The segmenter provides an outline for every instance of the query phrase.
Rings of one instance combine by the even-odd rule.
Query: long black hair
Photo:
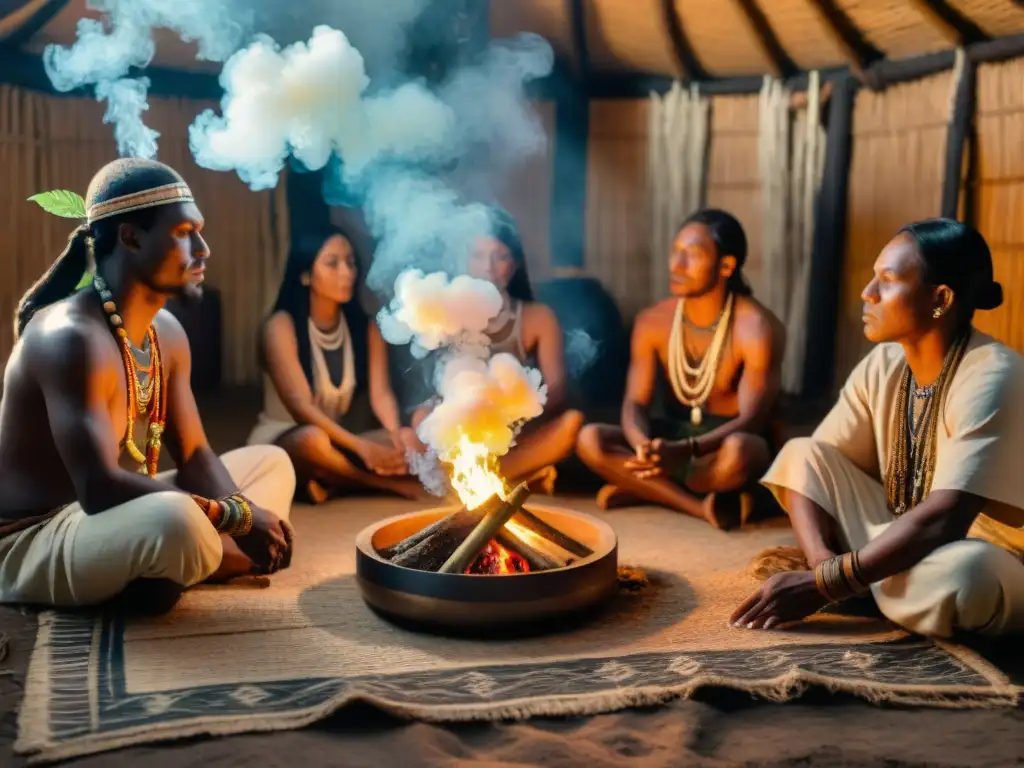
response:
[[[516,266],[508,286],[507,291],[510,297],[521,301],[530,302],[534,301],[534,296],[529,278],[525,254],[517,224],[514,218],[505,209],[495,206],[490,209],[491,227],[491,233],[493,237],[504,245],[510,251]]]
[[[303,276],[311,276],[314,264],[321,249],[328,240],[335,236],[343,237],[353,249],[354,260],[358,271],[360,263],[353,241],[343,230],[335,227],[328,227],[322,230],[304,232],[294,239],[288,256],[282,281],[271,314],[283,311],[289,315],[293,323],[297,341],[299,361],[307,379],[312,387],[313,381],[311,350],[308,323],[310,312],[310,285],[303,285]],[[361,391],[367,384],[367,352],[369,319],[359,300],[361,273],[357,273],[352,299],[340,308],[348,326],[353,351],[357,383],[357,391]]]
[[[733,256],[736,261],[736,268],[727,280],[727,287],[732,293],[749,296],[753,292],[741,271],[747,259],[748,245],[744,229],[736,217],[724,210],[712,208],[704,208],[696,211],[686,218],[678,228],[677,233],[690,224],[701,224],[707,228],[710,237],[715,244],[718,257]]]
[[[49,268],[23,295],[15,312],[15,340],[19,339],[30,320],[38,311],[71,295],[90,268],[90,257],[94,265],[98,265],[114,251],[117,245],[120,225],[128,222],[146,231],[153,225],[159,213],[159,207],[151,207],[96,221],[90,224],[83,223],[71,233],[66,247]],[[136,158],[124,158],[110,163],[99,171],[90,182],[85,198],[86,207],[126,195],[173,183],[182,183],[182,177],[168,166],[155,161]]]
[[[907,234],[915,241],[918,252],[924,264],[924,279],[931,287],[946,286],[953,292],[958,324],[962,326],[970,323],[976,310],[988,310],[997,308],[1003,303],[1002,285],[995,281],[990,249],[983,236],[975,229],[961,222],[947,218],[932,218],[908,224],[899,230],[899,234]]]

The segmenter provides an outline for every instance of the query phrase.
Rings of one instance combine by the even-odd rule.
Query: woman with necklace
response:
[[[542,416],[525,424],[510,451],[500,459],[501,472],[510,485],[532,480],[544,493],[552,494],[557,476],[556,466],[571,454],[583,420],[582,412],[567,408],[567,376],[564,356],[562,328],[554,312],[544,304],[535,301],[527,270],[525,256],[517,225],[508,213],[499,208],[491,211],[492,232],[476,239],[468,258],[467,273],[471,276],[492,282],[503,295],[503,309],[490,322],[487,333],[491,341],[490,353],[510,353],[523,364],[539,369],[547,389],[547,400]],[[431,402],[417,410],[413,423],[418,424],[430,412]]]
[[[420,483],[408,473],[405,451],[423,449],[410,428],[401,426],[399,407],[389,381],[387,348],[378,330],[360,306],[357,294],[358,261],[350,240],[339,230],[304,235],[290,252],[277,300],[263,330],[264,407],[248,440],[249,444],[274,444],[286,449],[297,469],[299,494],[308,501],[320,503],[341,490],[367,487],[417,499],[425,493]],[[368,389],[369,409],[360,399]]]
[[[865,336],[879,345],[852,372],[834,408],[811,437],[788,442],[763,480],[787,511],[806,562],[801,569],[778,572],[736,610],[731,620],[739,627],[769,628],[804,618],[824,606],[870,590],[884,616],[918,634],[943,637],[964,631],[995,635],[1024,632],[1024,476],[1020,461],[1024,431],[1024,362],[1017,353],[971,326],[975,311],[998,308],[1003,299],[987,244],[976,230],[947,218],[909,224],[886,246],[874,264],[874,275],[863,292]]]

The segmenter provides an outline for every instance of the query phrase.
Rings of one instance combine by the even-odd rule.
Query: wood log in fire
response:
[[[500,498],[493,496],[473,510],[461,509],[399,542],[392,547],[379,553],[395,565],[422,570],[437,571],[452,555],[487,515],[495,510],[500,509],[504,504]]]
[[[550,553],[544,552],[528,543],[505,525],[495,536],[496,541],[502,546],[520,556],[528,563],[531,572],[550,570],[564,567],[568,564],[567,560],[558,558]]]
[[[495,495],[490,497],[473,510],[469,510],[464,506],[459,507],[452,513],[398,542],[390,547],[379,550],[379,554],[386,559],[392,560],[398,556],[406,552],[438,532],[454,528],[467,533],[476,526],[486,513],[497,508],[503,501]]]
[[[521,507],[530,494],[530,489],[526,483],[522,483],[509,494],[507,499],[498,509],[489,511],[438,570],[442,573],[462,573],[506,523]]]
[[[536,515],[529,511],[526,507],[521,507],[512,519],[517,523],[556,544],[566,551],[581,558],[587,557],[593,554],[593,550],[559,530],[553,527]]]

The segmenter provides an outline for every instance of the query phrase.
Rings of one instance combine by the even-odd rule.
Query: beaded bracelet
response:
[[[219,499],[209,499],[196,495],[191,496],[211,521],[217,532],[234,537],[247,535],[252,529],[253,517],[250,502],[240,494],[233,494]]]
[[[831,602],[838,602],[847,598],[864,592],[869,589],[869,584],[863,577],[859,562],[859,556],[857,552],[849,552],[839,556],[835,556],[824,561],[815,568],[815,579],[818,590]]]

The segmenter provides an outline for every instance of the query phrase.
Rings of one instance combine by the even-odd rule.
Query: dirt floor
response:
[[[346,709],[327,721],[302,731],[186,741],[162,746],[136,748],[72,761],[75,766],[98,768],[146,764],[155,768],[190,766],[292,766],[301,761],[303,768],[334,766],[557,766],[620,767],[627,766],[888,766],[1024,766],[1024,710],[911,710],[871,706],[857,700],[814,691],[796,702],[781,705],[759,702],[725,691],[706,691],[697,698],[651,709],[586,718],[533,720],[515,724],[474,724],[450,727],[401,722],[365,707]],[[0,768],[25,765],[12,751],[27,664],[35,636],[35,616],[22,611],[0,608],[0,630],[10,638],[6,658],[0,650]],[[202,404],[204,413],[218,415],[208,426],[212,443],[220,450],[242,443],[256,404],[252,393],[233,393]],[[1019,641],[978,649],[1020,684],[1024,684],[1024,655]]]

